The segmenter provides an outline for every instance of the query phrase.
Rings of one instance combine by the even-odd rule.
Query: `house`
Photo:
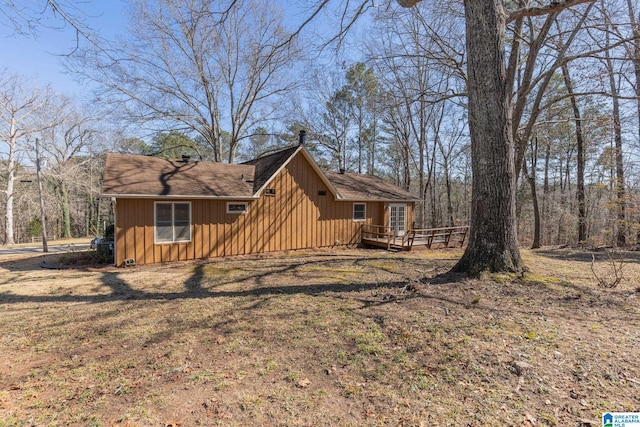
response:
[[[360,243],[360,233],[362,224],[376,224],[390,226],[400,235],[411,225],[416,198],[408,192],[375,177],[348,173],[323,172],[302,144],[240,164],[226,164],[188,159],[170,160],[140,155],[108,154],[100,196],[111,198],[115,206],[115,265],[122,266],[128,259],[143,264],[320,247]]]

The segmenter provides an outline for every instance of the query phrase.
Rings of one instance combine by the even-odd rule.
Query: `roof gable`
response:
[[[288,162],[300,148],[300,146],[295,146],[242,163],[244,165],[250,165],[254,166],[254,174],[253,189],[255,193],[259,194],[261,191]]]

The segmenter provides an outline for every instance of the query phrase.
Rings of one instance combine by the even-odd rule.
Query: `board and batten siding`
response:
[[[385,224],[386,202],[366,202],[366,221],[353,221],[353,201],[336,201],[333,195],[303,156],[295,156],[267,187],[275,190],[275,195],[262,195],[259,199],[247,200],[248,208],[245,214],[226,214],[227,200],[209,199],[183,199],[170,201],[187,201],[191,203],[191,242],[160,244],[154,243],[154,202],[167,199],[139,199],[119,198],[116,204],[116,265],[123,265],[125,259],[133,259],[138,264],[146,264],[258,253],[360,243],[361,224]],[[407,211],[408,218],[413,218],[411,203]],[[318,191],[326,191],[326,195],[320,196]]]

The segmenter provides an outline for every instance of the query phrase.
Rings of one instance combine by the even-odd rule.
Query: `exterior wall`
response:
[[[257,200],[248,201],[247,213],[241,214],[226,214],[226,200],[187,199],[174,201],[191,201],[191,242],[163,244],[154,244],[154,202],[163,199],[118,199],[116,205],[116,265],[122,265],[125,259],[132,258],[139,264],[145,264],[216,257],[360,243],[360,228],[363,223],[382,224],[386,223],[386,202],[366,202],[366,221],[353,221],[353,202],[335,201],[331,193],[303,156],[295,156],[268,186],[277,192],[274,196],[263,195]],[[407,224],[409,228],[413,220],[412,207],[409,203]],[[317,193],[322,190],[327,191],[324,197]]]

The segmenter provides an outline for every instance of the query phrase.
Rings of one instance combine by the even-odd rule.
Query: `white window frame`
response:
[[[156,244],[186,243],[191,242],[192,232],[192,207],[191,202],[186,201],[166,202],[154,202],[154,240]],[[172,236],[171,240],[165,239],[167,240],[160,239],[158,235],[158,205],[171,205],[171,224]],[[188,238],[177,238],[176,235],[175,209],[175,205],[188,205]]]
[[[366,215],[367,205],[368,204],[364,203],[359,202],[361,203],[353,203],[353,210],[352,215],[353,221],[362,222],[362,221],[366,221]],[[362,214],[363,218],[356,218],[356,206],[363,206],[364,208]]]
[[[247,213],[248,207],[248,202],[227,202],[226,205],[226,213],[229,214],[234,214],[238,215]],[[231,211],[230,208],[231,205],[244,205],[244,209],[241,211],[237,211],[235,210]]]

